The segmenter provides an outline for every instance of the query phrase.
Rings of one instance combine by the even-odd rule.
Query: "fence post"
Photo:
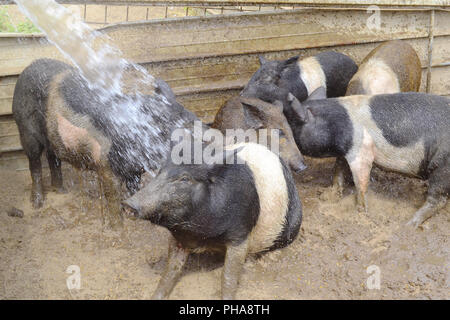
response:
[[[428,64],[427,71],[426,88],[426,92],[429,93],[431,92],[431,88],[432,64],[433,44],[434,36],[434,27],[435,15],[435,11],[434,9],[430,11],[430,21],[429,32],[428,53]]]

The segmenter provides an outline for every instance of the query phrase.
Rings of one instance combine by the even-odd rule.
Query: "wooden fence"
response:
[[[384,40],[403,39],[412,45],[418,53],[423,67],[421,91],[450,96],[450,10],[434,6],[433,8],[381,8],[381,28],[373,31],[367,27],[367,20],[372,13],[368,13],[365,8],[305,8],[281,11],[230,14],[226,15],[167,19],[144,22],[131,22],[112,25],[101,29],[123,53],[125,57],[144,66],[155,76],[166,80],[176,93],[180,102],[200,116],[206,122],[212,121],[215,113],[225,100],[238,93],[258,66],[258,54],[270,59],[281,59],[298,54],[303,58],[325,50],[335,50],[350,55],[358,64],[367,53]],[[22,168],[27,166],[22,153],[17,129],[11,115],[11,104],[15,82],[21,71],[34,60],[41,57],[50,57],[64,60],[60,52],[41,35],[0,35],[0,167]],[[423,5],[441,2],[422,0]]]

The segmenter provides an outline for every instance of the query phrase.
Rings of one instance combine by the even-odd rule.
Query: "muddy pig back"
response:
[[[64,192],[61,169],[61,159],[66,158],[66,154],[82,139],[88,140],[88,144],[82,147],[92,146],[89,155],[98,155],[100,151],[95,140],[91,140],[86,130],[75,126],[67,120],[70,116],[56,109],[55,103],[64,109],[64,102],[58,101],[59,91],[54,89],[60,77],[65,74],[70,74],[74,69],[69,65],[59,61],[50,59],[40,59],[35,61],[22,72],[17,81],[13,98],[13,115],[19,129],[22,146],[29,160],[29,166],[32,179],[32,186],[31,199],[34,207],[39,208],[43,203],[44,196],[42,184],[42,176],[41,153],[46,150],[51,176],[52,186],[59,192]]]
[[[419,58],[413,47],[406,42],[401,40],[396,40],[383,43],[370,52],[362,62],[357,73],[353,77],[349,84],[346,95],[351,95],[364,94],[371,95],[376,94],[418,91],[420,87],[422,70]]]

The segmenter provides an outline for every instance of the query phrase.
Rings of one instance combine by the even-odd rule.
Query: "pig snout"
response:
[[[280,155],[283,159],[289,166],[292,172],[297,174],[307,169],[307,165],[305,164],[303,156],[296,146],[295,142],[292,137],[292,139],[282,139],[280,143]]]
[[[291,169],[294,173],[298,174],[303,171],[307,169],[307,165],[304,163],[303,159],[300,160],[296,159],[296,161],[289,161],[289,165]]]

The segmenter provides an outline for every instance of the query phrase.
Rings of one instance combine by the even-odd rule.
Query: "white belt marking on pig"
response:
[[[297,62],[300,69],[300,76],[306,87],[309,95],[316,89],[322,86],[326,89],[326,77],[322,68],[318,60],[314,57],[309,57]]]
[[[398,78],[394,71],[382,60],[376,58],[372,58],[361,66],[360,66],[358,71],[351,80],[358,80],[361,82],[364,94],[371,95],[389,93],[395,93],[400,92],[400,87]]]
[[[374,142],[372,138],[367,129],[362,126],[358,125],[354,127],[354,144],[349,152],[346,157],[352,172],[354,182],[356,187],[359,188],[364,194],[367,190],[370,178],[370,172],[374,161],[375,153],[375,147]]]
[[[69,72],[64,72],[54,77],[50,83],[48,100],[47,105],[47,131],[51,141],[58,141],[58,136],[60,137],[65,148],[70,151],[75,152],[79,152],[79,148],[85,145],[91,153],[92,160],[97,163],[101,161],[102,151],[104,155],[108,154],[110,147],[110,142],[99,132],[92,125],[88,116],[75,114],[66,103],[65,99],[61,96],[59,91],[60,83]],[[56,154],[61,158],[70,162],[70,159],[66,159],[57,146],[54,146]]]
[[[231,150],[243,146],[245,147],[238,153],[239,157],[245,161],[247,165],[252,171],[260,204],[260,213],[256,224],[249,236],[249,253],[256,253],[271,247],[282,231],[285,224],[289,201],[288,190],[281,163],[278,156],[262,145],[251,143],[242,143],[225,147]]]
[[[74,152],[77,152],[81,145],[86,143],[90,145],[86,146],[91,150],[93,160],[96,162],[100,161],[101,152],[101,148],[99,143],[95,139],[91,138],[87,130],[83,128],[77,127],[72,124],[65,118],[59,114],[57,114],[58,131],[64,145],[68,149]]]
[[[355,159],[361,156],[359,147],[364,136],[364,130],[365,128],[375,144],[374,155],[374,163],[389,170],[400,172],[416,176],[420,170],[420,166],[425,154],[424,142],[421,139],[414,144],[403,147],[396,147],[389,143],[384,137],[381,130],[372,119],[369,104],[370,96],[357,95],[353,96],[339,98],[340,104],[346,109],[348,113],[354,128],[353,139],[353,146],[346,157],[349,159]]]

